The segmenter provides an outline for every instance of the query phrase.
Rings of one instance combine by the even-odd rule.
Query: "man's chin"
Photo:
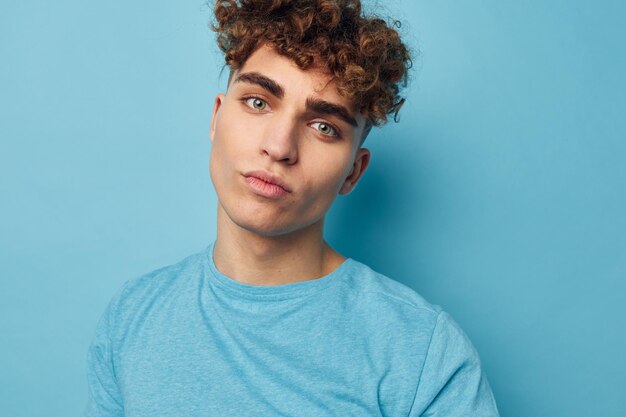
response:
[[[232,211],[224,209],[222,213],[226,215],[224,219],[239,228],[262,237],[273,238],[289,235],[294,235],[300,232],[305,232],[319,222],[319,219],[308,222],[294,222],[284,216],[282,217],[275,213],[267,213],[261,210],[234,210]]]
[[[266,223],[261,224],[257,222],[241,222],[236,224],[247,231],[255,234],[261,237],[270,238],[297,238],[298,235],[306,235],[312,233],[316,233],[311,230],[319,227],[323,228],[323,222],[317,221],[305,224],[300,223],[296,224],[280,224],[276,222]]]
[[[263,225],[265,226],[251,225],[241,225],[242,228],[251,233],[253,233],[261,237],[274,238],[287,235],[297,230],[297,229],[280,228],[273,226]]]
[[[231,220],[239,227],[251,233],[264,237],[276,237],[288,234],[295,231],[299,228],[294,225],[285,225],[277,223],[275,218],[267,221],[263,221],[257,218],[253,220],[249,219],[233,219],[231,216]]]

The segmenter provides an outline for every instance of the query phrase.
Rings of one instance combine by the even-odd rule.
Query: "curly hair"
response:
[[[262,44],[271,44],[278,53],[291,59],[302,69],[310,68],[316,59],[323,63],[337,82],[338,92],[349,99],[361,113],[366,116],[369,125],[379,126],[387,122],[387,116],[393,114],[396,121],[398,112],[405,100],[399,94],[401,87],[406,86],[411,60],[408,49],[402,42],[398,33],[392,26],[400,27],[398,21],[389,26],[382,18],[362,16],[361,0],[216,0],[214,10],[216,21],[212,28],[217,34],[218,47],[224,52],[226,63],[232,71],[241,68],[250,55]]]

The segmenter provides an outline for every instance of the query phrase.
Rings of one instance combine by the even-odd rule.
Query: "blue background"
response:
[[[366,142],[373,154],[371,167],[353,194],[339,198],[328,217],[327,239],[340,251],[404,283],[450,312],[468,333],[480,353],[503,416],[626,416],[626,191],[626,51],[623,1],[403,1],[387,5],[383,13],[400,18],[405,39],[418,54],[400,123],[373,132]],[[216,198],[208,177],[209,123],[214,95],[225,87],[226,73],[219,77],[222,60],[207,24],[211,10],[201,1],[3,1],[0,22],[0,413],[5,416],[53,416],[81,414],[86,398],[85,355],[97,321],[111,296],[126,280],[202,250],[215,236]]]

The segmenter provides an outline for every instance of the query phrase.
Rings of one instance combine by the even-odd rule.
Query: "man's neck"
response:
[[[318,222],[296,232],[278,236],[267,237],[245,229],[232,222],[223,209],[219,206],[217,236],[213,253],[214,262],[218,270],[225,275],[242,283],[259,286],[272,286],[305,281],[322,277],[330,273],[346,259],[330,247],[323,239],[323,218]]]

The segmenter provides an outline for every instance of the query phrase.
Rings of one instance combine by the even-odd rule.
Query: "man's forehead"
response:
[[[231,70],[228,79],[228,88],[237,82],[246,81],[250,80],[250,74],[261,76],[264,78],[269,79],[281,85],[285,85],[284,79],[282,71],[267,71],[249,66],[245,68]],[[352,107],[352,103],[340,93],[337,87],[335,79],[331,76],[322,78],[314,76],[311,72],[310,83],[312,92],[324,95],[329,94],[336,97],[337,100],[342,101],[346,105]],[[298,84],[297,91],[301,91],[307,86],[302,84]],[[305,74],[312,70],[306,69]]]
[[[240,73],[250,71],[271,73],[275,78],[279,78],[288,72],[292,72],[304,75],[313,82],[316,90],[323,90],[330,87],[336,89],[336,79],[326,66],[322,64],[319,57],[313,57],[313,62],[305,68],[299,67],[295,60],[278,52],[276,48],[269,44],[263,44],[255,49],[239,67],[231,72],[231,79],[234,73]]]

